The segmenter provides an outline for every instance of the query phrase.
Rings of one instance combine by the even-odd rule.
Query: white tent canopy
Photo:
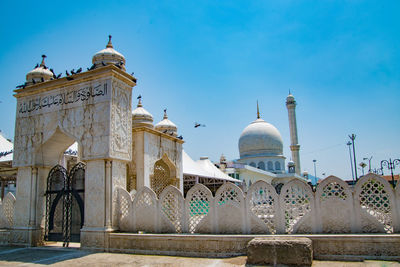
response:
[[[4,153],[11,152],[13,149],[13,143],[8,140],[1,134],[0,135],[0,153]],[[13,153],[10,153],[6,155],[0,157],[0,162],[11,161],[13,160]]]
[[[182,152],[183,172],[184,174],[189,175],[197,176],[202,177],[211,177],[212,175],[206,171],[204,170],[183,150]]]
[[[183,172],[184,175],[188,175],[201,177],[208,178],[223,180],[233,182],[241,183],[241,181],[233,178],[224,173],[215,166],[208,158],[200,160],[196,162],[183,150],[182,154]]]
[[[212,163],[208,158],[204,157],[203,157],[195,163],[199,164],[204,170],[205,170],[213,175],[214,178],[219,179],[225,180],[233,182],[237,182],[241,183],[241,181],[237,179],[235,179],[223,172]]]

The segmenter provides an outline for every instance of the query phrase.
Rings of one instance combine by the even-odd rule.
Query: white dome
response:
[[[26,77],[26,81],[28,84],[32,84],[34,79],[35,84],[37,82],[48,81],[53,77],[53,73],[45,66],[45,64],[44,60],[46,56],[44,55],[42,55],[42,61],[40,65],[34,68],[34,69],[27,73]]]
[[[139,127],[144,126],[153,128],[153,117],[148,111],[144,109],[141,102],[141,98],[139,98],[139,102],[138,103],[137,108],[132,111],[132,126],[135,127]]]
[[[102,50],[98,52],[94,55],[92,59],[92,63],[97,67],[103,66],[103,63],[107,65],[112,64],[118,64],[124,71],[125,69],[125,63],[126,63],[125,59],[123,55],[117,51],[113,49],[113,46],[111,42],[111,35],[109,35],[109,41],[105,49]]]
[[[164,113],[164,115],[163,120],[158,123],[155,125],[155,129],[161,132],[175,136],[177,136],[177,127],[173,122],[169,120],[165,108]]]
[[[243,131],[240,137],[239,142],[239,146],[240,158],[247,157],[279,156],[283,156],[283,143],[281,135],[277,129],[272,124],[268,123],[263,120],[259,118],[246,127]]]

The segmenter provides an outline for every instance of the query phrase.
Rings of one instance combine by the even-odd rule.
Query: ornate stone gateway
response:
[[[63,241],[65,245],[79,237],[82,248],[104,249],[107,245],[109,233],[117,229],[116,215],[118,211],[113,202],[117,186],[126,188],[127,163],[132,160],[132,120],[131,109],[132,87],[136,85],[136,78],[125,71],[125,58],[114,49],[110,39],[106,48],[93,55],[92,60],[93,65],[86,71],[79,70],[64,77],[52,73],[44,61],[27,75],[26,83],[14,91],[17,102],[13,166],[18,168],[14,223],[11,236],[13,244],[33,246],[42,245],[45,240],[59,239]],[[75,141],[79,147],[78,159],[86,164],[83,178],[83,169],[69,174],[59,166],[50,172],[54,166],[64,164],[64,153]],[[85,192],[83,192],[83,180],[85,184]]]
[[[47,180],[46,201],[46,213],[45,236],[45,241],[63,241],[63,246],[67,247],[70,241],[75,242],[80,242],[80,229],[82,228],[84,221],[84,192],[85,166],[86,165],[81,162],[74,166],[68,174],[66,169],[60,165],[53,167],[49,173]]]

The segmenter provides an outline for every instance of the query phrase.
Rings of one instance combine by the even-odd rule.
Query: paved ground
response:
[[[76,267],[83,266],[85,267],[92,266],[169,266],[173,267],[180,266],[216,266],[220,267],[225,266],[245,266],[246,256],[221,259],[209,258],[200,258],[178,257],[160,256],[138,255],[127,254],[107,253],[94,253],[80,250],[77,248],[65,248],[52,246],[54,247],[27,248],[5,247],[0,247],[0,266],[45,266],[49,265],[60,266],[72,266]],[[400,266],[400,264],[396,262],[375,261],[355,262],[314,261],[313,267],[337,266],[350,267],[366,266],[370,267],[375,266]]]

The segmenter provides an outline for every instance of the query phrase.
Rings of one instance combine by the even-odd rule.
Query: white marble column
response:
[[[111,211],[112,203],[112,196],[111,192],[112,188],[112,184],[111,169],[112,163],[110,160],[106,160],[105,163],[105,196],[106,200],[105,215],[106,220],[105,223],[106,228],[111,228],[112,226],[112,209]]]
[[[84,220],[84,225],[81,231],[81,247],[95,249],[104,249],[106,241],[106,235],[104,234],[106,230],[106,204],[107,206],[106,197],[106,163],[104,159],[97,160],[91,160],[86,162],[85,181],[85,206],[84,211],[85,215]]]

